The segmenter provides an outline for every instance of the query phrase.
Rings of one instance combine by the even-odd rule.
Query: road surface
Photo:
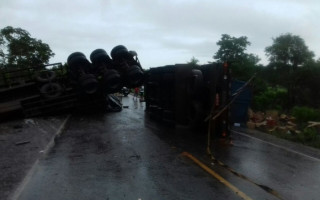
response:
[[[260,199],[286,199],[290,200],[299,199],[319,199],[320,183],[320,160],[318,155],[309,155],[236,131],[232,133],[233,145],[221,145],[213,147],[213,153],[218,163],[205,154],[206,144],[206,135],[196,136],[182,127],[172,128],[164,126],[149,119],[144,112],[144,103],[136,102],[130,97],[123,97],[123,105],[129,107],[120,112],[114,113],[83,115],[72,115],[61,137],[56,140],[56,144],[46,158],[41,160],[35,167],[32,175],[15,195],[15,199],[24,200],[44,199],[49,200],[74,200],[96,199],[106,200],[135,199],[133,200],[162,199],[182,200],[189,199]],[[186,151],[198,159],[222,178],[214,177],[189,158],[181,153]]]

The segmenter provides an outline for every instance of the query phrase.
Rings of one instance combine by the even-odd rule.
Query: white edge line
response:
[[[54,135],[54,137],[52,137],[50,141],[43,151],[43,155],[38,158],[27,173],[23,180],[16,189],[9,199],[12,200],[17,200],[20,196],[25,187],[30,180],[34,173],[39,163],[40,159],[41,158],[45,156],[46,156],[50,149],[54,146],[55,142],[55,138],[60,136],[67,122],[71,116],[70,114],[69,114],[60,126]]]
[[[238,131],[232,130],[232,132],[234,132],[240,135],[248,137],[268,144],[279,148],[282,149],[286,150],[286,151],[301,155],[302,156],[304,156],[313,160],[318,161],[320,162],[320,159],[319,159],[315,157],[310,156],[306,154],[296,151],[293,150],[279,145],[269,142],[263,140],[246,134]]]
[[[55,136],[51,138],[50,142],[48,144],[44,150],[43,151],[44,155],[48,155],[47,154],[54,145],[55,143],[55,139],[61,135],[64,129],[67,122],[71,116],[70,114],[69,114],[60,126],[59,128],[55,134]]]

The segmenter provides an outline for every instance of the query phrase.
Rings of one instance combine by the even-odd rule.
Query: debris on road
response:
[[[308,123],[310,124],[307,126],[308,128],[311,127],[316,127],[320,128],[320,122],[309,121]]]
[[[30,141],[22,141],[20,142],[16,142],[15,145],[18,145],[16,146],[21,145],[22,145],[30,143]]]
[[[25,119],[24,122],[25,124],[30,125],[35,125],[35,121],[32,119]]]
[[[300,132],[297,128],[297,124],[295,122],[295,118],[291,116],[285,114],[281,114],[279,115],[278,111],[274,110],[269,110],[264,113],[259,111],[257,112],[253,112],[250,108],[248,111],[249,119],[247,123],[247,127],[250,129],[254,129],[256,128],[268,131],[269,132],[277,131],[281,133],[286,133],[297,134]]]
[[[255,112],[253,112],[250,108],[248,111],[249,120],[246,124],[248,129],[258,129],[264,132],[272,133],[275,132],[279,134],[287,134],[294,135],[298,136],[302,134],[307,130],[305,129],[314,128],[317,134],[320,135],[320,122],[312,121],[305,122],[305,124],[308,123],[308,125],[301,124],[301,123],[298,125],[295,118],[292,116],[285,114],[279,114],[278,111],[272,110],[274,111],[266,111],[266,113],[260,112],[261,111]]]

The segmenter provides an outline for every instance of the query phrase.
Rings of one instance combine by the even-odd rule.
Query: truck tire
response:
[[[56,73],[54,71],[50,70],[43,70],[36,73],[36,79],[39,83],[40,82],[44,83],[49,82],[55,79],[56,75]]]
[[[70,54],[67,59],[67,63],[70,67],[71,66],[75,64],[78,64],[87,63],[88,60],[87,59],[85,55],[81,52],[75,52],[71,54]]]
[[[96,65],[99,63],[109,63],[113,61],[111,59],[105,50],[103,49],[97,49],[93,51],[90,55],[90,59],[94,66],[94,67],[98,67]]]
[[[128,55],[129,54],[128,50],[125,46],[121,45],[119,45],[115,47],[111,50],[111,55],[112,59],[117,60],[118,60],[122,57],[124,57]]]
[[[133,65],[129,67],[126,72],[126,76],[128,85],[129,88],[138,87],[142,85],[143,84],[144,74],[142,70],[137,65]]]
[[[122,83],[122,79],[118,71],[114,70],[107,70],[105,74],[103,76],[103,80],[102,78],[103,83],[103,87],[106,93],[107,92],[109,94],[117,92],[121,90],[123,84]]]
[[[96,93],[99,87],[98,82],[95,77],[94,75],[90,74],[85,74],[79,78],[79,84],[81,89],[87,94],[91,94]]]
[[[85,55],[81,52],[75,52],[71,54],[70,54],[67,60],[67,63],[69,67],[69,71],[72,73],[77,73],[78,70],[82,70],[86,72],[89,71],[90,71],[90,63],[87,59]]]
[[[40,92],[45,98],[54,98],[59,97],[62,93],[63,91],[61,85],[57,83],[47,83],[42,86],[41,85]]]

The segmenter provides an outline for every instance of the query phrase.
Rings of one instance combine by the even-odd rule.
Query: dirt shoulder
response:
[[[1,169],[0,178],[0,199],[8,199],[17,188],[36,161],[44,155],[46,149],[61,127],[67,117],[66,115],[62,116],[48,117],[12,120],[5,122],[0,122],[0,171]]]

